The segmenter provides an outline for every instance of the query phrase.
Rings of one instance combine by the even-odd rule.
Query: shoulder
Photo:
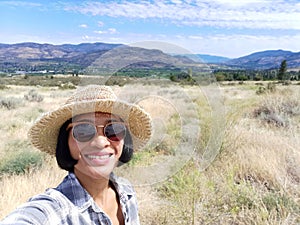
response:
[[[39,205],[43,205],[43,207],[47,207],[52,208],[55,210],[56,210],[71,204],[71,203],[66,196],[56,189],[50,188],[46,190],[45,193],[37,195],[29,199],[28,204]]]

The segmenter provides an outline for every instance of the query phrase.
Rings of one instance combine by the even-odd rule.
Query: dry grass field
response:
[[[162,82],[150,83],[131,83],[122,87],[111,86],[121,98],[141,105],[152,114],[155,131],[150,143],[143,152],[137,153],[130,164],[119,168],[117,172],[133,182],[138,195],[141,223],[146,225],[177,224],[255,224],[280,225],[300,224],[300,86],[296,84],[285,86],[278,84],[271,86],[266,83],[258,85],[254,83],[232,84],[222,84],[213,92],[203,93],[198,86],[183,86],[167,84]],[[67,173],[58,168],[54,159],[35,150],[29,143],[26,135],[29,128],[37,117],[42,113],[54,109],[63,102],[75,89],[62,89],[55,87],[4,85],[0,91],[0,110],[2,119],[0,123],[1,138],[0,153],[0,219],[31,196],[42,192],[49,187],[55,187]],[[213,100],[207,93],[213,93],[222,100],[221,108],[212,110]],[[209,165],[203,167],[204,157],[207,152],[218,153]],[[213,128],[216,120],[220,120],[220,136]],[[220,149],[208,149],[216,147],[211,142],[220,143]],[[219,110],[225,114],[215,114]]]

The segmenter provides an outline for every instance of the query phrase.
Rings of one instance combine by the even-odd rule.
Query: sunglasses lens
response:
[[[123,140],[126,134],[126,126],[124,124],[120,123],[113,123],[106,126],[104,132],[106,137],[112,141],[118,141]]]
[[[85,123],[81,124],[79,124],[74,126],[73,129],[73,135],[76,140],[81,142],[85,142],[89,141],[95,136],[96,132],[95,126],[91,124]]]

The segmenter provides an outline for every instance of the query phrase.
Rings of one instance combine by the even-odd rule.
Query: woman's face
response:
[[[120,118],[111,114],[103,113],[90,113],[86,114],[79,115],[73,118],[72,124],[87,122],[91,124],[98,126],[96,135],[90,140],[82,142],[75,139],[73,133],[73,127],[69,132],[68,144],[70,149],[71,155],[74,159],[78,160],[78,162],[75,166],[75,173],[78,172],[94,179],[98,179],[107,178],[108,180],[110,174],[116,166],[121,155],[124,143],[124,139],[119,140],[115,138],[113,142],[105,136],[103,132],[103,126],[109,123],[114,122],[121,122]]]

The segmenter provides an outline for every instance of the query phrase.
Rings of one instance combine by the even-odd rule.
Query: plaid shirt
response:
[[[16,225],[21,224],[47,225],[62,224],[91,224],[112,225],[111,220],[101,208],[97,206],[93,199],[81,185],[73,173],[69,173],[58,187],[54,189],[47,189],[45,193],[36,196],[32,198],[26,203],[18,208],[10,214],[2,221],[0,223],[1,225],[8,224],[12,224]],[[132,186],[126,181],[121,178],[117,177],[112,174],[111,179],[118,193],[125,223],[125,225],[140,225],[139,221],[136,196]]]

